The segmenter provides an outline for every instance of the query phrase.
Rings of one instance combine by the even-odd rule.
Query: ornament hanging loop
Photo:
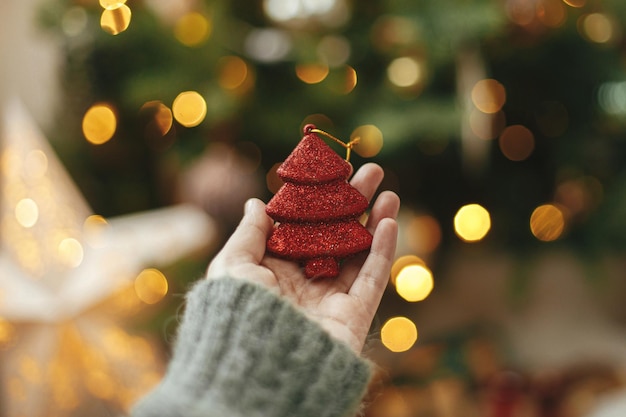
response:
[[[330,139],[339,144],[346,149],[346,155],[345,159],[348,163],[350,158],[352,148],[359,143],[361,137],[357,137],[352,139],[347,143],[324,131],[315,127],[314,125],[307,125],[304,132],[311,133],[317,133],[325,136]]]

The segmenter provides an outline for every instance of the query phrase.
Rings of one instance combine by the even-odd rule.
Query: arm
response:
[[[209,267],[206,280],[199,283],[188,295],[188,304],[168,371],[162,383],[134,409],[134,417],[162,416],[209,417],[226,415],[234,417],[265,416],[336,417],[353,415],[358,407],[370,377],[369,365],[359,355],[386,284],[395,247],[397,228],[395,221],[399,203],[394,193],[381,193],[373,206],[367,226],[375,236],[369,255],[351,259],[343,265],[341,276],[334,280],[307,281],[296,264],[265,255],[265,242],[273,224],[260,201],[250,199],[240,225]],[[370,199],[382,178],[382,169],[369,163],[356,173],[351,183]]]

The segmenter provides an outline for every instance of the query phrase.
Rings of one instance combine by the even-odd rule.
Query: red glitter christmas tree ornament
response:
[[[304,267],[306,278],[335,278],[339,273],[339,262],[343,259],[369,249],[372,241],[372,236],[359,221],[359,217],[364,213],[368,206],[368,200],[346,181],[351,174],[351,166],[347,161],[352,147],[357,141],[352,141],[346,144],[310,124],[304,127],[304,136],[297,146],[277,170],[277,174],[285,183],[268,203],[266,207],[267,214],[278,222],[267,242],[267,250],[276,256],[300,262]],[[342,144],[347,150],[347,156],[345,161],[316,134],[321,133]]]

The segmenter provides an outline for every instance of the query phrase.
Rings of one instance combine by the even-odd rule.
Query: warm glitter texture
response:
[[[339,260],[369,249],[372,241],[372,236],[361,224],[358,219],[365,211],[368,205],[367,199],[347,182],[351,169],[350,164],[345,161],[311,130],[316,128],[311,124],[304,127],[304,136],[298,145],[276,172],[285,183],[267,205],[266,212],[279,223],[266,243],[268,251],[278,256],[297,261],[303,264],[305,273],[308,278],[333,278],[339,274]]]

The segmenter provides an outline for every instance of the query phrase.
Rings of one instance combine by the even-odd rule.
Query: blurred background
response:
[[[361,138],[350,161],[356,167],[373,160],[386,170],[383,188],[397,192],[402,200],[397,258],[365,352],[379,367],[364,414],[369,417],[621,417],[626,415],[626,4],[619,0],[28,0],[1,2],[0,13],[0,416],[122,416],[134,401],[158,382],[168,359],[185,293],[239,220],[244,200],[252,196],[268,201],[281,184],[274,171],[300,140],[303,126],[309,122],[341,139]]]

